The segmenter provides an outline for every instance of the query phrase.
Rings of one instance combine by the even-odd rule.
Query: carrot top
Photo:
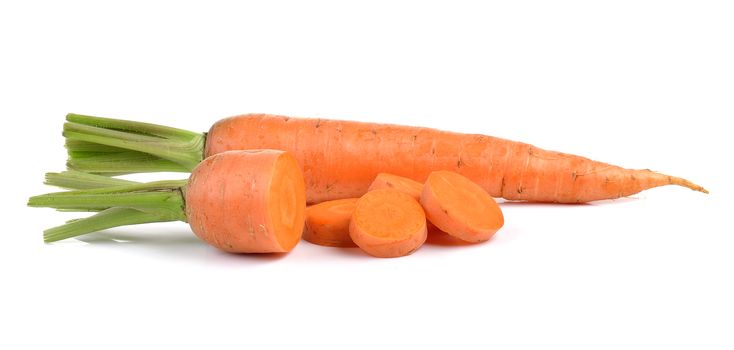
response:
[[[189,172],[203,160],[205,139],[206,134],[152,124],[130,121],[81,115],[71,113],[66,116],[63,133],[68,154],[67,167],[74,169],[94,173],[117,174],[144,172]]]
[[[46,184],[72,189],[71,191],[52,193],[30,197],[28,205],[32,207],[48,207],[63,211],[86,212],[98,212],[87,218],[73,220],[62,225],[44,231],[44,242],[52,242],[110,228],[121,226],[154,222],[177,221],[186,221],[184,210],[183,188],[186,184],[186,180],[161,181],[141,183],[72,171],[59,173],[47,173]]]

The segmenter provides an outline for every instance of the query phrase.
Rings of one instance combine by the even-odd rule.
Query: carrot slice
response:
[[[428,220],[441,230],[460,239],[471,242],[481,242],[489,239],[504,225],[504,219],[501,210],[494,199],[483,189],[478,185],[460,174],[449,171],[435,171],[430,174],[425,184],[421,196],[421,203],[424,209]]]
[[[378,189],[394,189],[412,196],[419,202],[424,185],[412,179],[388,173],[379,173],[368,189],[369,192]],[[447,234],[439,229],[429,221],[427,223],[427,230],[429,235],[433,233],[436,234]]]
[[[369,192],[358,200],[350,222],[349,232],[352,239],[360,248],[369,254],[378,257],[397,257],[409,255],[419,248],[425,242],[427,233],[425,214],[419,203],[411,196],[396,190],[388,189],[382,189]]]
[[[394,189],[410,195],[419,201],[423,187],[423,184],[409,178],[404,177],[387,173],[379,173],[375,178],[368,189],[368,191],[371,191],[379,189]]]
[[[306,210],[306,221],[302,238],[311,243],[324,246],[339,247],[356,247],[349,234],[349,223],[359,198],[350,198],[346,199],[328,201],[309,206]]]

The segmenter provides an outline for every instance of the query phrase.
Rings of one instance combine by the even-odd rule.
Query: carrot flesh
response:
[[[423,184],[409,178],[387,173],[379,173],[375,178],[368,189],[368,192],[379,189],[394,189],[407,194],[413,197],[420,202],[421,195],[423,188]],[[429,234],[447,234],[439,229],[429,221],[427,223],[427,230]]]
[[[504,219],[501,210],[493,198],[482,188],[465,177],[457,173],[449,171],[435,171],[430,174],[424,186],[421,197],[421,204],[425,210],[427,219],[441,230],[453,236],[468,242],[480,242],[488,240],[504,225]]]
[[[288,252],[300,241],[305,219],[305,190],[303,178],[297,163],[293,156],[286,152],[273,150],[223,152],[206,159],[193,170],[185,193],[187,218],[192,229],[199,238],[225,251],[251,253]]]
[[[302,238],[311,243],[324,246],[337,247],[356,247],[349,234],[349,224],[359,198],[344,199],[328,201],[306,207],[306,220]]]
[[[388,189],[381,189],[369,192],[358,200],[350,222],[349,232],[352,239],[361,249],[372,256],[387,258],[405,256],[413,253],[425,242],[427,233],[425,213],[418,202],[411,196],[396,190]]]

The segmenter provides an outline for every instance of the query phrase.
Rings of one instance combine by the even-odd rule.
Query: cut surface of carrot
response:
[[[350,198],[346,199],[328,201],[306,207],[306,221],[303,234],[303,239],[311,243],[324,246],[339,247],[356,247],[349,234],[349,224],[359,198]]]
[[[425,242],[427,231],[425,214],[419,203],[413,197],[400,191],[389,189],[382,189],[369,192],[358,200],[350,222],[350,237],[360,248],[369,254],[378,257],[398,257],[411,254]]]
[[[424,209],[428,220],[441,230],[453,236],[469,242],[481,242],[489,239],[504,225],[504,219],[501,210],[494,199],[483,189],[478,185],[460,174],[449,171],[435,171],[430,174],[424,186],[421,197],[421,203]]]
[[[368,192],[379,189],[393,189],[407,194],[413,197],[420,202],[420,199],[423,188],[423,184],[409,178],[388,173],[379,173],[369,187]],[[446,233],[441,231],[429,221],[427,223],[427,229],[429,233],[434,232],[444,234]]]

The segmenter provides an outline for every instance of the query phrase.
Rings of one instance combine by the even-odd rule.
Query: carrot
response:
[[[441,230],[457,238],[470,242],[480,242],[488,240],[503,226],[504,222],[503,214],[495,201],[485,190],[465,177],[457,173],[449,171],[435,171],[430,174],[424,186],[421,196],[421,204],[425,211],[427,219]]]
[[[294,155],[304,173],[308,203],[315,203],[334,199],[358,197],[364,194],[377,174],[385,172],[423,182],[433,170],[453,170],[477,183],[492,196],[513,200],[544,202],[577,203],[628,196],[656,186],[677,185],[706,193],[705,189],[687,180],[646,170],[627,169],[577,156],[543,149],[527,144],[484,135],[455,133],[426,128],[322,119],[303,119],[261,114],[252,114],[223,119],[213,125],[208,133],[198,133],[150,124],[69,114],[64,129],[69,155],[68,166],[73,169],[107,174],[158,171],[190,171],[205,157],[229,150],[267,148],[286,150]]]
[[[306,220],[302,238],[307,241],[317,245],[337,247],[357,247],[349,235],[349,226],[350,220],[356,206],[358,198],[347,198],[349,199],[332,200],[309,206],[306,210]]]
[[[423,188],[423,184],[408,178],[387,173],[379,173],[368,188],[368,192],[379,189],[394,189],[412,196],[417,200],[420,200],[421,193]]]
[[[411,254],[421,246],[426,240],[426,220],[424,212],[419,203],[409,195],[392,189],[382,189],[369,192],[358,200],[350,222],[349,230],[351,239],[363,250],[369,254],[378,257],[398,257]]]
[[[420,201],[423,188],[423,184],[408,178],[387,173],[379,173],[368,189],[369,192],[378,189],[394,189],[412,196],[418,201]],[[446,234],[429,221],[427,223],[427,230],[429,234]]]
[[[220,249],[230,252],[255,253],[291,251],[300,239],[305,217],[305,189],[302,174],[293,156],[287,152],[272,150],[256,150],[252,151],[233,151],[221,153],[208,158],[195,167],[188,180],[162,181],[147,183],[121,183],[102,176],[70,172],[46,175],[46,183],[79,190],[41,195],[30,198],[28,206],[47,207],[70,211],[98,211],[95,215],[46,230],[43,237],[47,243],[118,226],[167,221],[186,221],[199,238]]]

